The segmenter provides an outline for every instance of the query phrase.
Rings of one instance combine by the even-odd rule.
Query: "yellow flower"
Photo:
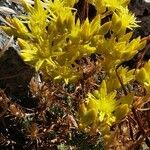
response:
[[[121,8],[118,12],[117,14],[120,20],[123,27],[124,28],[128,28],[132,30],[137,27],[138,27],[140,26],[136,23],[139,23],[141,21],[137,21],[135,15],[131,13],[127,7],[123,8],[125,7],[119,7]]]
[[[50,36],[49,34],[49,39],[45,40],[41,38],[40,40],[39,38],[39,43],[34,43],[27,41],[26,41],[22,39],[18,39],[18,43],[22,50],[21,49],[21,54],[20,54],[24,60],[24,61],[29,63],[30,64],[35,67],[36,71],[40,70],[44,70],[45,71],[47,67],[56,68],[57,64],[55,60],[58,57],[63,54],[65,53],[61,51],[63,50],[57,44],[52,46],[52,41],[48,40],[50,39],[53,40],[52,33]],[[63,41],[62,42],[63,44]],[[63,45],[62,46],[63,48]]]
[[[116,66],[122,62],[127,61],[134,57],[134,55],[138,53],[138,51],[143,49],[145,46],[146,42],[144,39],[142,42],[140,37],[134,39],[129,42],[127,38],[128,34],[125,34],[125,35],[118,39],[115,36],[111,35],[113,36],[109,39],[103,39],[98,41],[97,53],[102,54],[105,56],[103,63],[104,68],[109,72],[110,72],[110,70],[115,68]]]
[[[103,123],[110,126],[115,122],[115,116],[113,114],[118,104],[115,98],[116,94],[116,92],[112,92],[108,94],[107,91],[106,83],[107,82],[103,81],[99,90],[94,91],[93,94],[89,93],[87,98],[86,101],[86,106],[85,104],[86,109],[83,109],[83,111],[86,110],[86,112],[92,111],[93,112],[95,117],[94,118],[93,122],[91,121],[92,119],[91,117],[90,122],[95,123],[97,124],[98,122]],[[87,114],[85,112],[85,115],[82,115],[81,118],[81,123],[83,123],[83,121]],[[80,113],[82,112],[80,109]],[[84,114],[83,112],[82,114]]]
[[[107,93],[107,90],[106,83],[107,82],[103,81],[99,90],[100,91],[95,91],[93,94],[95,98],[95,100],[99,101],[98,102],[99,118],[100,122],[106,121],[105,122],[109,125],[111,125],[114,121],[115,123],[115,117],[113,116],[113,112],[115,109],[117,105],[116,98],[115,100],[116,95],[116,92],[115,91],[110,93]],[[91,98],[91,96],[87,98],[90,100]]]
[[[133,101],[133,94],[130,94],[126,96],[119,98],[121,99],[116,100],[116,91],[113,91],[109,93],[107,91],[106,81],[105,80],[101,83],[101,87],[99,89],[94,91],[92,95],[92,93],[88,93],[85,103],[82,103],[79,108],[79,121],[80,125],[82,128],[82,130],[91,129],[91,130],[94,128],[98,129],[103,133],[101,134],[105,134],[104,129],[105,131],[105,127],[109,128],[114,124],[120,121],[127,115],[130,109],[131,105]],[[106,134],[110,134],[108,132],[108,130]]]

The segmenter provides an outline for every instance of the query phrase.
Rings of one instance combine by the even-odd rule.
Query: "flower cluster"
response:
[[[125,32],[126,28],[132,29],[136,27],[140,27],[139,26],[137,23],[140,21],[137,21],[134,15],[135,14],[133,14],[129,11],[128,7],[127,7],[130,0],[115,0],[109,1],[111,0],[87,0],[96,7],[98,15],[99,14],[101,14],[106,12],[106,10],[108,10],[107,13],[109,12],[109,14],[113,14],[113,16],[117,17],[117,24],[119,25],[120,29],[119,29],[121,34],[121,31]]]
[[[101,14],[104,12],[97,13],[94,19],[90,22],[88,18],[83,22],[81,24],[80,19],[76,20],[76,16],[77,10],[73,7],[77,0],[72,1],[66,0],[43,0],[45,1],[37,0],[34,1],[34,7],[25,0],[22,0],[22,4],[27,13],[17,18],[7,18],[7,22],[11,25],[9,26],[3,26],[1,27],[4,31],[10,35],[15,35],[18,39],[18,43],[21,49],[21,55],[25,62],[35,67],[36,71],[40,70],[40,71],[44,72],[45,77],[47,78],[51,77],[52,79],[61,81],[65,81],[65,83],[71,82],[75,82],[78,78],[82,76],[82,73],[77,70],[78,65],[74,61],[83,57],[88,56],[93,53],[97,52],[107,56],[104,63],[105,68],[109,69],[116,65],[120,63],[120,58],[123,61],[131,58],[143,47],[139,46],[144,44],[140,42],[140,37],[128,43],[128,35],[124,35],[117,39],[116,36],[123,32],[121,31],[127,28],[131,29],[138,26],[135,17],[129,13],[127,7],[122,7],[127,5],[127,1],[117,1],[119,0],[111,1],[104,0],[98,1],[89,1],[93,4],[98,8],[105,7],[105,9],[108,8],[108,12],[105,13],[107,18],[107,13],[112,11],[112,21],[106,22],[104,24],[100,23],[104,16]],[[109,32],[113,32],[110,39],[106,39],[105,36]],[[72,67],[73,63],[75,67]]]
[[[132,33],[128,33],[122,36],[123,37],[117,38],[116,36],[112,35],[113,36],[109,39],[102,39],[98,41],[97,45],[98,53],[103,54],[105,58],[103,65],[107,71],[109,71],[113,69],[118,65],[125,61],[127,61],[134,57],[136,53],[137,54],[139,50],[143,49],[145,45],[145,41],[142,41],[141,43],[140,37],[136,38],[129,42],[130,36],[131,38]]]
[[[118,100],[116,100],[116,91],[113,91],[109,93],[107,92],[107,88],[106,81],[104,80],[101,85],[101,87],[97,90],[96,90],[92,93],[94,94],[88,93],[87,97],[86,102],[81,104],[79,110],[79,115],[80,129],[86,131],[86,132],[90,130],[100,129],[105,139],[105,136],[109,137],[109,131],[111,126],[119,121],[126,116],[130,109],[133,99],[133,95],[131,94],[128,95],[123,98],[121,98]]]
[[[119,67],[122,63],[131,59],[141,50],[146,46],[146,40],[141,40],[141,36],[132,40],[133,29],[139,26],[135,16],[129,11],[128,6],[129,0],[88,0],[87,2],[95,6],[97,13],[93,19],[85,18],[78,18],[78,10],[73,7],[79,0],[34,0],[34,5],[29,4],[26,0],[22,0],[22,4],[26,12],[24,15],[12,18],[6,18],[9,26],[4,25],[0,27],[9,35],[13,35],[16,37],[21,50],[20,54],[25,62],[35,68],[35,70],[43,72],[44,79],[52,79],[55,81],[65,82],[67,84],[71,82],[75,82],[82,77],[83,72],[76,60],[80,60],[81,58],[90,56],[93,52],[99,54],[103,59],[96,62],[95,64],[100,62],[102,69],[106,72],[106,76],[100,86],[100,88],[92,93],[88,93],[85,102],[80,103],[78,115],[80,127],[83,131],[89,131],[100,130],[104,136],[108,136],[111,126],[120,121],[127,115],[130,110],[134,96],[131,92],[126,95],[121,95],[118,99],[117,90],[122,88],[122,84],[125,85],[136,78],[139,81],[144,84],[145,87],[148,92],[150,91],[150,80],[149,75],[150,61],[134,75],[135,70],[129,70],[123,66]],[[118,77],[116,74],[116,68],[118,68]],[[120,81],[118,78],[119,75]]]

